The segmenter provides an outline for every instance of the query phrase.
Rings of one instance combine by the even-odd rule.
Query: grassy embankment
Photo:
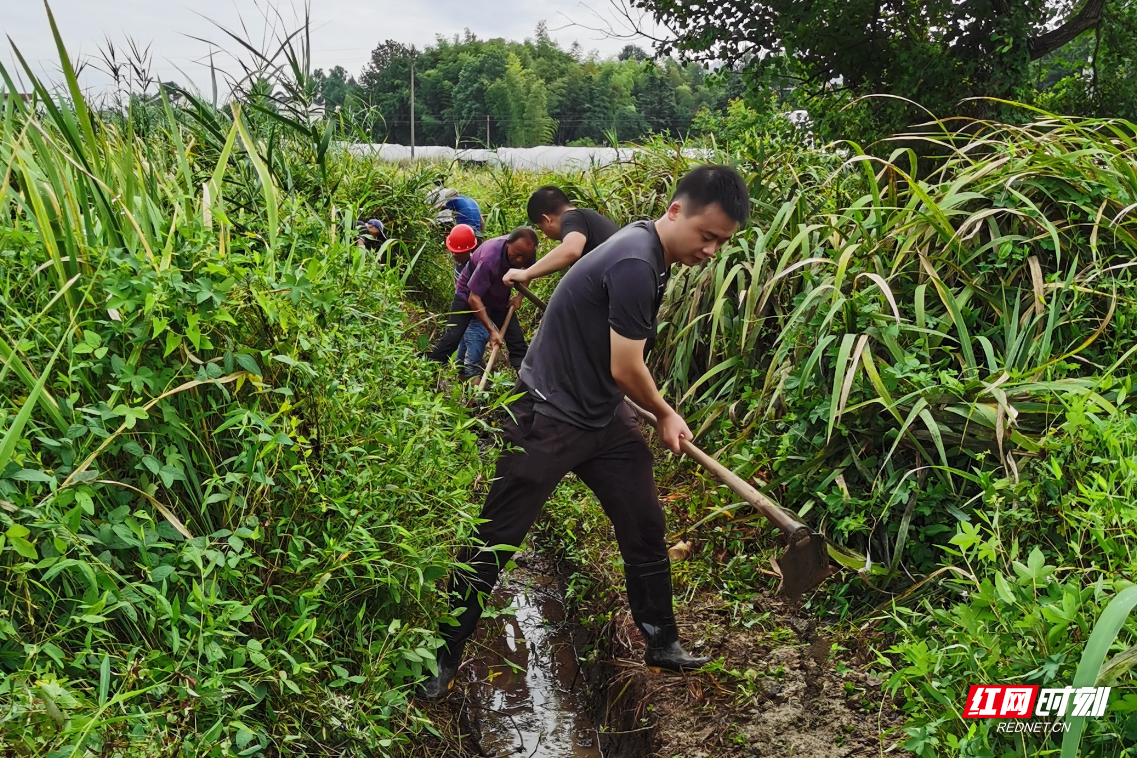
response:
[[[946,128],[873,147],[874,158],[849,143],[824,149],[752,135],[728,146],[729,157],[750,171],[755,221],[712,265],[673,277],[661,319],[665,323],[651,360],[668,396],[680,405],[705,445],[835,540],[866,556],[805,604],[837,641],[869,640],[874,670],[908,713],[906,747],[921,755],[1074,755],[1082,726],[1081,755],[1123,755],[1137,740],[1137,696],[1128,684],[1133,655],[1134,512],[1130,495],[1137,465],[1137,424],[1131,411],[1134,299],[1135,127],[1123,122],[1074,120],[1037,113],[1028,125],[970,124],[965,135]],[[671,528],[694,540],[695,556],[681,571],[687,599],[711,593],[729,609],[727,627],[759,625],[777,638],[785,623],[754,604],[776,584],[765,567],[775,545],[755,515],[680,464],[669,509]],[[564,184],[577,200],[621,222],[660,213],[685,160],[659,148],[637,164],[572,175],[479,174],[466,184],[503,229],[522,221],[525,193],[544,180]],[[1076,723],[1072,735],[1046,739],[998,735],[992,721],[966,722],[958,718],[970,683],[1115,686],[1107,718]],[[604,530],[598,508],[565,498],[554,504],[549,522],[582,570],[577,579],[586,606],[609,609],[620,572]],[[745,704],[756,672],[722,671]]]
[[[36,102],[4,98],[0,117],[0,496],[0,703],[0,755],[212,755],[384,753],[426,725],[408,704],[410,687],[433,655],[438,580],[471,525],[468,489],[481,472],[470,415],[435,391],[437,371],[413,355],[400,272],[354,246],[354,223],[366,186],[395,202],[398,189],[374,186],[368,167],[328,151],[327,126],[254,100],[218,110],[191,97],[134,99],[128,112],[96,111],[83,100],[64,54],[68,91],[57,101],[36,80]]]

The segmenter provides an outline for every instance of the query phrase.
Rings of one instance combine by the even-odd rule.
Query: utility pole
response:
[[[411,155],[412,161],[415,157],[415,57],[412,47],[411,64],[410,89],[410,123]]]
[[[486,131],[487,135],[486,142],[486,148],[489,149],[491,148],[490,118],[488,113],[486,116]]]

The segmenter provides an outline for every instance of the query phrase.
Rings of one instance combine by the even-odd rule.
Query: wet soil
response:
[[[910,756],[898,746],[904,742],[902,714],[881,687],[881,681],[864,672],[868,660],[859,660],[858,650],[847,650],[812,621],[797,617],[792,609],[768,597],[763,600],[780,624],[775,631],[747,630],[731,624],[721,601],[716,598],[699,599],[677,610],[683,641],[700,654],[722,659],[703,672],[681,676],[654,673],[642,666],[642,645],[626,610],[615,609],[608,629],[611,646],[607,652],[621,672],[608,681],[609,706],[628,726],[649,726],[650,743],[637,755],[692,758],[725,758],[759,756],[792,756],[796,758],[866,758],[879,755]]]
[[[577,657],[580,628],[566,619],[562,590],[555,571],[539,554],[527,553],[517,557],[518,567],[504,575],[493,597],[492,607],[498,609],[496,617],[483,616],[477,635],[468,646],[451,695],[444,703],[426,707],[444,739],[424,745],[430,755],[548,758],[613,758],[600,750],[600,735],[591,718],[590,688]]]
[[[485,622],[485,631],[462,675],[473,707],[480,709],[481,740],[479,744],[483,754],[498,756],[521,755],[536,758],[601,758],[596,731],[587,715],[586,686],[565,616],[563,599],[555,578],[532,556],[526,556],[495,594],[495,605],[506,607],[505,615]]]
[[[756,610],[772,614],[765,628],[745,629],[732,623],[722,599],[709,595],[676,607],[684,645],[694,652],[719,659],[703,672],[676,674],[646,668],[642,663],[643,645],[620,593],[609,581],[605,595],[613,605],[588,617],[598,623],[589,628],[567,621],[558,573],[546,558],[529,553],[519,557],[519,568],[508,574],[494,596],[495,607],[504,610],[496,619],[485,618],[476,641],[469,649],[451,698],[429,714],[446,738],[423,746],[426,755],[552,758],[748,758],[758,756],[809,758],[866,758],[883,755],[910,756],[903,748],[902,715],[878,680],[864,671],[873,659],[868,646],[841,639],[768,594],[755,599]],[[590,662],[581,668],[580,653]]]

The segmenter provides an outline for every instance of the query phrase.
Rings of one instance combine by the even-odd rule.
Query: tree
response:
[[[636,110],[640,113],[647,128],[654,132],[662,134],[671,134],[676,133],[689,124],[689,117],[685,120],[679,112],[676,94],[676,88],[667,76],[653,62],[647,61],[635,87]]]
[[[410,128],[410,67],[417,51],[412,47],[392,40],[388,40],[376,47],[360,78],[361,94],[367,104],[378,112],[380,119],[376,120],[372,135],[376,139],[382,139],[409,144]]]
[[[675,37],[657,40],[658,53],[677,52],[689,59],[715,59],[756,72],[771,64],[784,65],[786,56],[793,61],[802,94],[808,97],[886,93],[912,99],[939,114],[952,115],[961,99],[972,97],[1020,98],[1029,88],[1032,61],[1037,61],[1104,23],[1106,0],[1024,0],[819,0],[808,3],[792,0],[724,0],[713,3],[676,0],[628,0],[675,33]],[[918,112],[882,102],[876,105],[876,130],[902,128]],[[971,111],[990,112],[993,106],[972,104]]]
[[[470,57],[462,67],[452,95],[453,104],[452,109],[456,122],[464,121],[479,126],[487,116],[491,116],[491,120],[500,118],[499,113],[492,113],[487,93],[488,89],[505,76],[509,62],[509,55],[502,45],[487,46],[478,57]],[[496,128],[500,130],[507,127],[507,122],[499,122]],[[497,141],[505,135],[497,134]],[[510,109],[503,109],[510,113]]]
[[[649,59],[648,53],[638,46],[631,44],[627,44],[621,51],[616,58],[621,61],[632,60],[641,61],[645,61]]]
[[[498,121],[506,124],[509,141],[512,146],[529,147],[548,142],[552,136],[554,125],[552,119],[548,116],[546,92],[541,82],[533,73],[525,70],[516,55],[510,55],[504,76],[489,85],[486,90],[486,99]]]
[[[726,104],[737,87],[737,77],[708,77],[702,65],[682,65],[670,58],[653,59],[637,48],[627,51],[622,60],[582,59],[578,47],[566,52],[540,24],[531,38],[519,43],[502,39],[480,40],[471,33],[442,39],[418,52],[392,39],[377,45],[356,86],[341,68],[319,75],[316,87],[326,105],[343,104],[348,123],[370,126],[371,138],[406,143],[409,139],[410,62],[414,58],[416,139],[419,144],[474,146],[485,143],[489,131],[493,145],[523,146],[584,140],[603,145],[614,131],[624,140],[636,140],[650,131],[681,132],[700,108]]]
[[[1137,4],[1126,0],[1107,0],[1103,12],[1103,21],[1093,35],[1086,35],[1035,63],[1035,85],[1039,93],[1036,100],[1039,106],[1056,112],[1125,118],[1132,121],[1137,120]]]
[[[330,112],[338,108],[343,108],[347,102],[349,97],[353,96],[358,87],[354,79],[348,75],[347,71],[342,66],[335,66],[326,75],[320,68],[313,72],[313,81],[319,97],[319,102]]]

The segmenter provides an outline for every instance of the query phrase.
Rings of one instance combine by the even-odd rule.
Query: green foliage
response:
[[[1017,746],[981,721],[969,729],[945,716],[956,716],[971,683],[1017,681],[1045,686],[1115,686],[1108,717],[1084,721],[1085,737],[1072,731],[1062,740],[1083,738],[1081,755],[1119,755],[1137,732],[1131,689],[1122,679],[1132,664],[1131,646],[1137,626],[1126,618],[1133,597],[1134,543],[1131,473],[1137,463],[1137,416],[1122,410],[1110,413],[1090,410],[1084,397],[1070,398],[1061,422],[1047,441],[1047,458],[1027,465],[1019,482],[983,477],[982,507],[972,519],[958,522],[944,558],[964,570],[953,572],[942,588],[948,596],[924,597],[913,607],[897,606],[892,610],[899,640],[889,652],[897,657],[890,685],[905,694],[911,715],[909,748],[921,755],[1037,755],[1046,747],[1057,752],[1057,738],[1029,740]],[[944,601],[952,597],[963,599],[953,605]]]
[[[132,114],[93,114],[73,87],[71,101],[54,100],[27,69],[40,101],[29,106],[6,97],[0,131],[0,163],[9,171],[0,193],[0,604],[0,740],[6,754],[252,755],[314,749],[384,754],[424,722],[408,712],[408,688],[432,663],[439,604],[436,582],[448,569],[456,543],[469,534],[468,487],[480,469],[469,418],[435,393],[435,373],[414,356],[400,300],[403,273],[354,246],[354,206],[331,194],[365,178],[363,167],[345,159],[329,173],[323,125],[295,120],[281,105],[292,101],[281,84],[272,106],[254,99],[220,112],[192,97],[133,105],[152,108],[144,137]],[[75,84],[61,44],[61,61],[69,82]]]
[[[1035,102],[1042,108],[1054,112],[1101,116],[1115,116],[1137,121],[1137,78],[1134,71],[1135,60],[1134,41],[1137,37],[1137,7],[1123,0],[1106,0],[1103,10],[1105,22],[1091,35],[1087,34],[1034,64],[1034,87],[1038,93]]]
[[[627,4],[651,14],[657,22],[676,34],[658,43],[660,53],[677,51],[687,59],[724,61],[743,70],[753,95],[775,83],[792,88],[792,101],[810,110],[821,132],[829,139],[850,138],[870,142],[928,119],[926,114],[1014,118],[1014,114],[990,100],[970,101],[966,98],[1030,98],[1032,79],[1039,80],[1032,66],[1070,44],[1079,45],[1091,32],[1105,47],[1092,46],[1093,76],[1077,71],[1043,96],[1044,106],[1078,106],[1078,114],[1131,117],[1131,98],[1113,98],[1132,89],[1131,63],[1134,53],[1130,2],[1107,0],[1060,3],[1044,2],[1008,3],[979,0],[881,3],[874,0],[841,0],[804,4],[787,0],[730,0],[707,6],[671,0],[632,0]],[[886,97],[856,100],[868,94]]]
[[[752,179],[755,222],[710,265],[673,276],[652,361],[695,429],[711,436],[740,470],[769,479],[768,491],[835,539],[870,557],[862,596],[837,588],[813,602],[830,615],[863,614],[872,606],[875,587],[901,593],[885,622],[897,636],[892,683],[912,713],[909,748],[921,755],[1035,755],[1041,749],[955,718],[969,684],[1007,681],[1070,682],[1082,647],[1105,603],[1127,585],[1134,572],[1131,488],[1134,427],[1129,409],[1135,288],[1129,270],[1137,245],[1130,209],[1137,196],[1129,155],[1135,141],[1132,123],[1046,118],[1023,128],[974,123],[968,133],[927,136],[941,156],[934,161],[918,158],[905,135],[889,161],[874,159],[848,144],[844,159],[783,142],[772,160],[795,167],[801,178],[783,187]],[[1133,728],[1120,704],[1112,718],[1089,723],[1082,755],[1115,755]],[[735,512],[729,531],[753,521]]]
[[[779,194],[765,183],[756,186],[756,223],[710,266],[678,273],[671,281],[664,329],[654,357],[671,391],[701,423],[727,416],[727,435],[760,447],[771,434],[780,450],[777,473],[801,504],[827,502],[839,535],[859,541],[870,537],[859,519],[841,520],[862,504],[819,498],[838,474],[881,495],[884,509],[907,472],[921,469],[939,483],[925,497],[955,497],[975,464],[1014,473],[1009,455],[1035,455],[1053,424],[1058,396],[1078,394],[1094,407],[1112,408],[1118,385],[1102,385],[1123,353],[1128,270],[1111,268],[1126,259],[1135,242],[1126,209],[1135,194],[1126,157],[1129,127],[1090,123],[1057,123],[1019,129],[995,129],[952,152],[926,177],[915,176],[916,156],[902,149],[887,164],[854,154],[826,177],[824,160],[788,203],[769,202]],[[930,500],[918,506],[915,524],[933,511]],[[798,489],[815,474],[821,476],[816,489]]]
[[[170,86],[117,112],[87,109],[65,55],[60,59],[71,101],[57,99],[34,79],[35,103],[5,97],[0,125],[0,205],[0,673],[0,740],[13,755],[124,754],[389,753],[429,723],[407,703],[408,686],[430,666],[440,580],[472,526],[470,487],[482,473],[471,417],[435,391],[435,372],[412,354],[403,296],[442,306],[451,294],[451,267],[425,193],[439,178],[481,201],[491,235],[524,223],[528,193],[547,182],[620,223],[660,215],[692,158],[658,135],[627,164],[539,175],[498,168],[378,164],[330,146],[333,129],[358,117],[396,129],[405,49],[389,43],[355,86],[343,71],[310,76],[299,36],[275,78],[266,60],[233,106],[220,108]],[[672,276],[651,361],[664,390],[724,458],[829,536],[869,557],[862,575],[833,580],[805,609],[887,631],[877,663],[909,713],[907,748],[919,755],[1029,756],[1060,749],[1054,742],[1018,742],[956,717],[969,683],[1109,681],[1118,690],[1107,718],[1086,723],[1081,754],[1119,756],[1137,739],[1137,707],[1128,686],[1135,623],[1127,616],[1134,566],[1137,419],[1131,406],[1134,306],[1134,124],[1039,115],[1023,127],[984,122],[895,138],[887,161],[848,143],[821,147],[784,115],[785,96],[753,97],[698,111],[732,84],[704,82],[695,70],[628,51],[615,62],[582,61],[539,36],[535,43],[444,41],[417,57],[424,126],[469,138],[492,111],[509,141],[589,139],[662,131],[673,106],[715,137],[713,158],[739,165],[751,184],[753,223],[709,265]],[[680,587],[716,589],[736,624],[772,626],[750,595],[768,563],[754,517],[710,490],[675,510],[715,549],[715,568],[693,561],[676,570]],[[554,499],[556,547],[585,558],[604,517],[574,487]],[[354,246],[353,221],[378,216],[394,240],[375,255]],[[322,119],[313,108],[317,91],[342,119]],[[762,671],[720,672],[746,689]],[[357,86],[378,92],[369,110],[359,105]],[[547,297],[557,278],[537,283]]]
[[[741,98],[732,99],[726,109],[721,111],[704,109],[697,114],[692,126],[694,132],[713,138],[715,142],[735,152],[744,152],[763,143],[799,142],[808,138],[810,132],[795,125],[781,107],[776,96],[771,92],[758,108],[753,107]]]
[[[521,147],[588,141],[605,145],[613,132],[623,141],[641,140],[651,134],[681,135],[687,131],[696,112],[705,107],[718,107],[726,102],[723,78],[709,80],[703,66],[683,66],[670,59],[648,60],[642,52],[604,61],[585,58],[579,48],[561,50],[541,24],[533,39],[520,43],[500,39],[480,40],[468,33],[464,38],[443,39],[419,52],[391,39],[377,46],[359,79],[348,79],[346,72],[316,73],[325,106],[341,107],[345,118],[373,140],[410,144],[410,71],[413,58],[416,75],[415,112],[417,144]]]

